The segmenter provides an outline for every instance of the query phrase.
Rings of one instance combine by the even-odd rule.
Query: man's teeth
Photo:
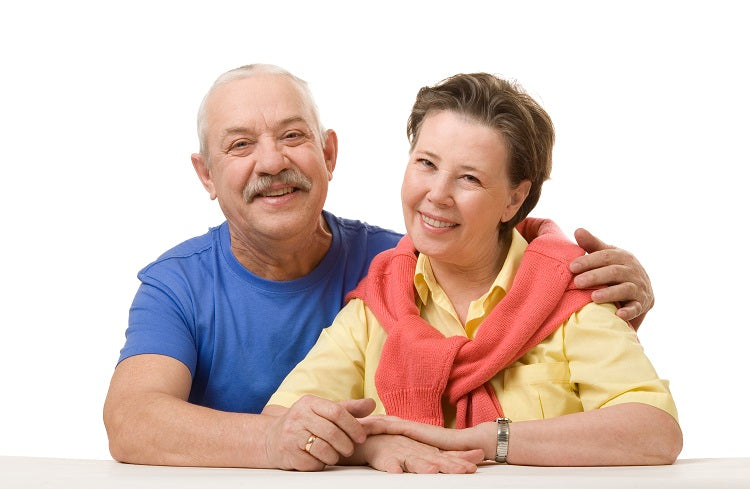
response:
[[[294,191],[294,187],[285,187],[283,188],[278,189],[274,190],[271,190],[267,192],[261,193],[261,196],[266,197],[274,197],[284,195],[290,193]]]
[[[422,218],[425,223],[433,227],[439,228],[443,228],[456,226],[457,224],[444,221],[437,220],[429,217],[423,214],[422,213]]]

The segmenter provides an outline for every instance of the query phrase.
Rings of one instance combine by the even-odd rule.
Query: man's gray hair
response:
[[[311,91],[306,81],[294,75],[288,71],[275,65],[258,63],[243,66],[227,71],[218,77],[204,97],[199,107],[197,119],[197,128],[200,146],[200,152],[208,165],[208,146],[206,130],[206,109],[207,101],[216,88],[232,81],[262,74],[270,74],[284,76],[291,80],[301,91],[307,102],[311,110],[321,138],[321,144],[325,144],[327,133],[320,121],[319,112]]]

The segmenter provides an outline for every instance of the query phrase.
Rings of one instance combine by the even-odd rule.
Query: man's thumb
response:
[[[583,228],[577,228],[574,234],[576,240],[579,246],[584,249],[588,253],[592,253],[606,249],[613,248],[605,243],[592,234],[587,230]]]
[[[373,399],[368,398],[366,399],[357,399],[342,401],[339,404],[343,406],[350,414],[356,418],[364,417],[372,413],[376,405]]]

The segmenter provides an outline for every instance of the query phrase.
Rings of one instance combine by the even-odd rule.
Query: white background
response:
[[[747,419],[748,267],[747,258],[749,76],[747,72],[750,37],[743,2],[481,2],[465,0],[418,2],[132,2],[6,2],[0,9],[0,154],[2,158],[2,293],[0,299],[0,455],[109,458],[100,410],[124,336],[129,306],[137,286],[136,272],[168,248],[223,221],[195,176],[188,157],[196,150],[195,113],[203,94],[221,72],[252,61],[278,64],[309,80],[326,126],[337,130],[341,149],[326,208],[335,213],[403,231],[398,190],[407,153],[405,122],[418,88],[458,72],[487,71],[519,80],[552,115],[558,134],[553,174],[533,215],[555,218],[568,234],[584,225],[607,241],[633,251],[650,272],[658,302],[641,330],[640,339],[662,377],[670,379],[685,436],[683,458],[749,456]]]

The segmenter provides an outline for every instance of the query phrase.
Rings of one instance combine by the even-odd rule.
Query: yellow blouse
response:
[[[515,421],[549,418],[629,402],[640,402],[660,408],[677,419],[677,411],[666,380],[659,379],[632,329],[615,314],[615,305],[591,303],[575,313],[552,334],[509,367],[501,371],[490,381],[506,416]],[[306,393],[336,401],[355,398],[373,398],[376,402],[375,414],[386,414],[373,380],[387,334],[377,319],[360,299],[349,301],[330,327],[323,330],[319,339],[307,356],[286,378],[268,403],[289,407]],[[523,237],[515,229],[505,263],[488,292],[470,304],[465,329],[459,320],[451,302],[434,278],[428,257],[419,255],[414,279],[421,316],[447,337],[458,335],[474,338],[483,320],[509,290],[527,244]],[[445,426],[452,427],[455,422],[455,408],[444,402]]]

